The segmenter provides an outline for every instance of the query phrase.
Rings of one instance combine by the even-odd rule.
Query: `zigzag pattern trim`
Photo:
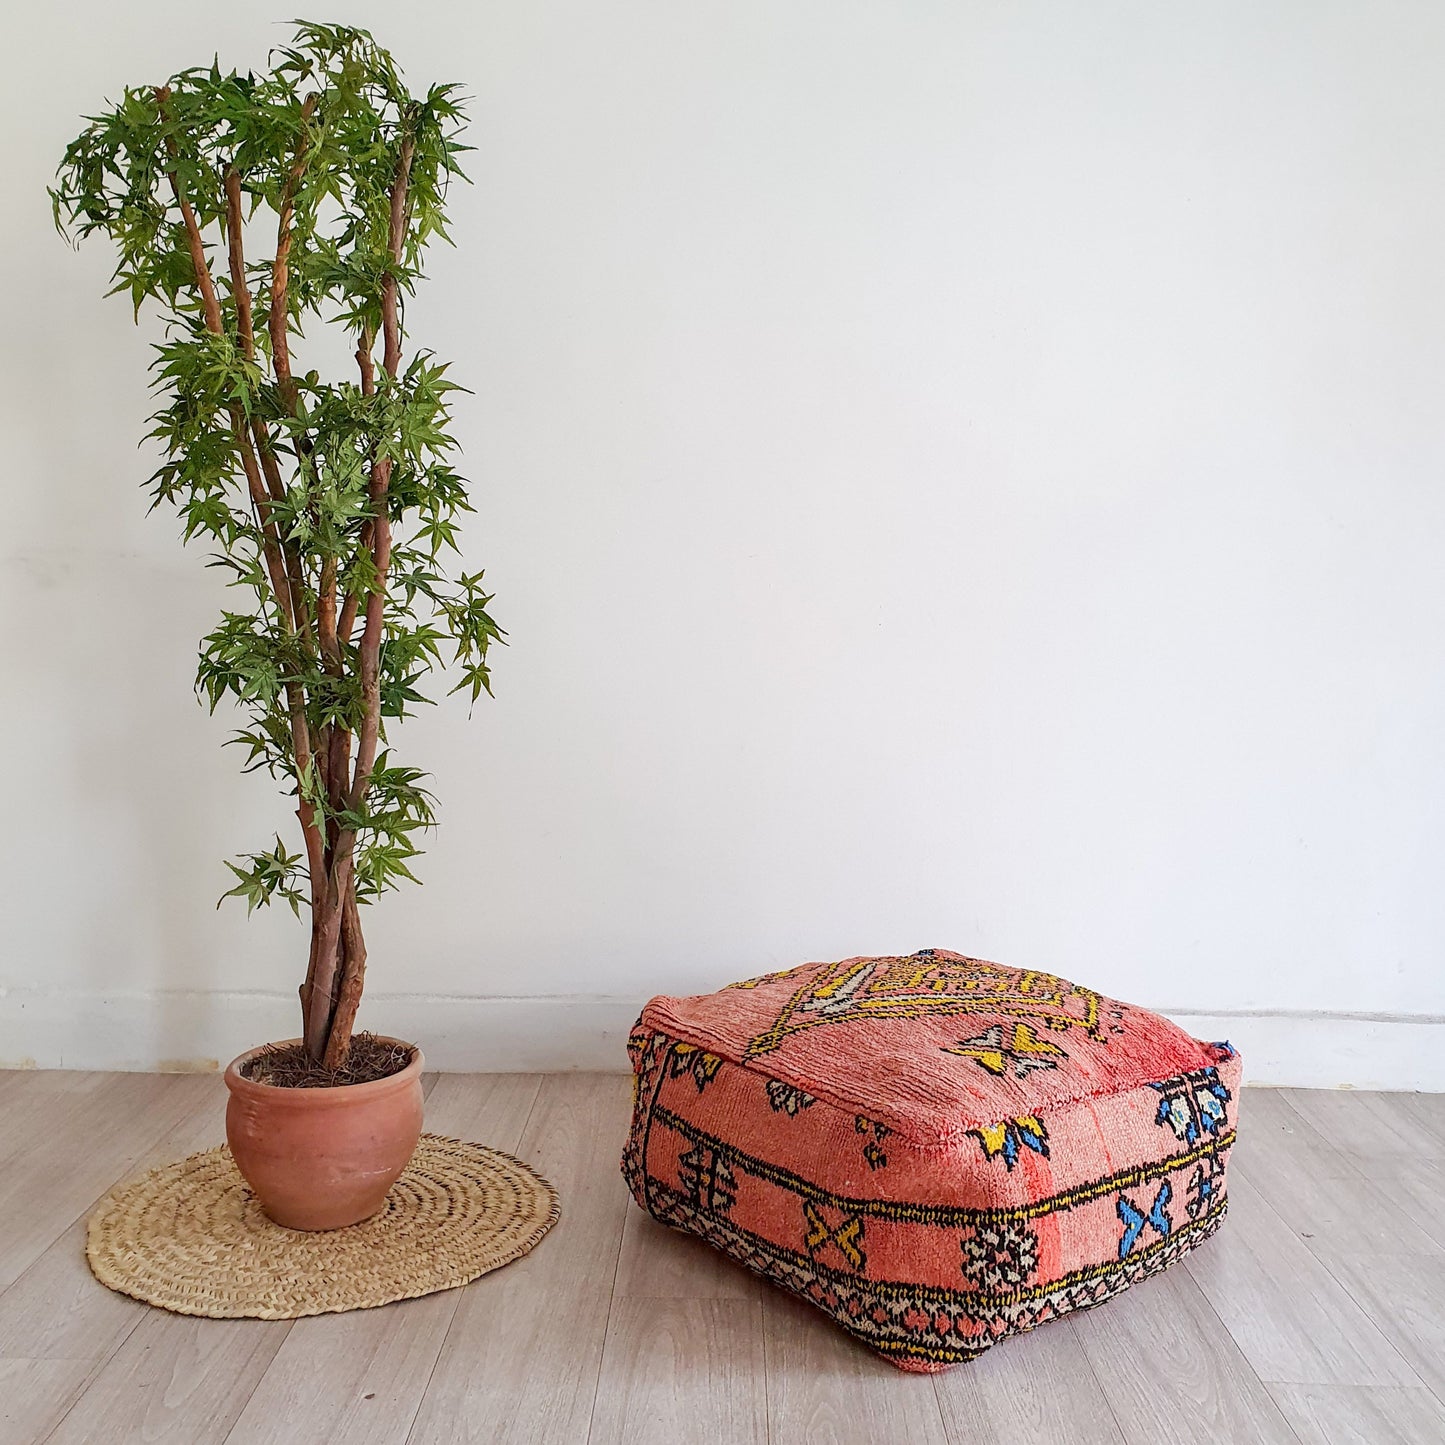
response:
[[[1229,1207],[1223,1199],[1206,1215],[1119,1262],[1091,1267],[1044,1286],[1001,1294],[950,1290],[846,1274],[764,1239],[723,1218],[695,1209],[683,1196],[653,1180],[651,1212],[661,1222],[702,1239],[746,1267],[819,1308],[843,1328],[875,1350],[940,1365],[967,1362],[999,1339],[1025,1332],[1073,1310],[1100,1304],[1142,1279],[1162,1271],[1211,1236],[1221,1225]],[[966,1342],[987,1335],[982,1345]]]

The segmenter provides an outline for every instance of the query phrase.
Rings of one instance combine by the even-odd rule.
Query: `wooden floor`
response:
[[[631,1205],[617,1173],[629,1085],[620,1075],[445,1075],[429,1079],[428,1128],[489,1143],[531,1161],[560,1187],[563,1219],[533,1255],[464,1289],[373,1311],[288,1322],[215,1322],[165,1314],[106,1291],[90,1278],[83,1259],[84,1217],[93,1200],[126,1175],[220,1141],[222,1086],[215,1077],[0,1072],[0,1442],[346,1442],[539,1442],[560,1445],[879,1442],[883,1445],[1146,1445],[1236,1442],[1295,1445],[1445,1442],[1445,1096],[1248,1089],[1231,1174],[1231,1216],[1222,1233],[1178,1266],[1100,1309],[1051,1324],[939,1377],[900,1375],[816,1315],[690,1240],[656,1226]]]

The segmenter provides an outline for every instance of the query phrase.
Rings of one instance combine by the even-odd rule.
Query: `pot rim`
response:
[[[327,1107],[358,1103],[408,1086],[419,1079],[424,1067],[424,1057],[419,1044],[385,1035],[375,1035],[381,1041],[412,1049],[412,1058],[404,1068],[383,1078],[354,1084],[299,1088],[269,1084],[245,1077],[240,1071],[242,1066],[267,1048],[279,1047],[302,1042],[298,1037],[258,1045],[237,1056],[226,1068],[223,1079],[231,1093],[265,1101],[270,1107]]]

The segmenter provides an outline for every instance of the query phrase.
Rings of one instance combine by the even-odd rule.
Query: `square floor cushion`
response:
[[[1107,1298],[1170,1264],[1214,1233],[1224,1218],[1226,1161],[1233,1140],[1241,1061],[1228,1044],[1198,1042],[1165,1019],[1045,973],[1008,968],[938,949],[903,957],[860,957],[751,978],[709,995],[651,1000],[630,1037],[636,1103],[622,1171],[637,1202],[658,1220],[698,1236],[739,1262],[803,1297],[901,1369],[932,1372],[975,1357],[993,1342]]]

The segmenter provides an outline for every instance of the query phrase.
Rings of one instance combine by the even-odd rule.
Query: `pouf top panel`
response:
[[[1197,1041],[1162,1016],[1114,1000],[1048,973],[1008,967],[935,948],[910,955],[850,958],[836,963],[816,963],[735,983],[711,995],[655,998],[644,1011],[641,1024],[696,1047],[700,1069],[721,1058],[865,1116],[918,1143],[947,1143],[983,1126],[1172,1078],[1217,1064],[1221,1047]]]

